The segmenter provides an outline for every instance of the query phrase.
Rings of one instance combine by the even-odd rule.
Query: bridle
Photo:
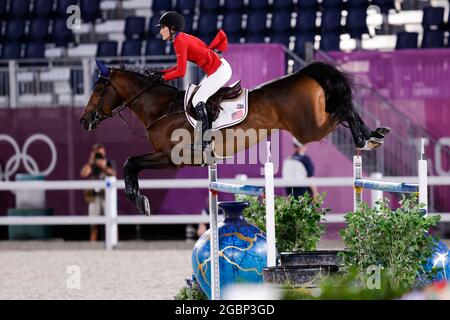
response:
[[[114,109],[111,113],[105,114],[102,110],[104,103],[107,89],[111,86],[119,97],[118,91],[112,81],[111,76],[113,71],[111,70],[108,76],[100,75],[99,74],[97,82],[104,85],[102,90],[99,95],[100,96],[100,100],[92,113],[92,124],[97,125],[101,122],[107,119],[118,115],[121,116],[121,112],[128,107],[133,102],[143,94],[147,91],[152,89],[162,84],[162,82],[152,82],[152,84],[146,87],[142,90],[119,106]]]

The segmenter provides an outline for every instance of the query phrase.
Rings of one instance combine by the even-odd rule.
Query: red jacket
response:
[[[209,76],[215,72],[221,66],[220,57],[212,50],[216,49],[222,52],[226,51],[228,44],[226,35],[221,29],[219,32],[209,46],[208,46],[201,40],[194,36],[181,32],[176,35],[173,43],[177,59],[177,65],[166,70],[162,70],[164,80],[171,80],[185,76],[187,65],[188,60],[196,64]]]

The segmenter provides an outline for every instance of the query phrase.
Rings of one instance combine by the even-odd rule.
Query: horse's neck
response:
[[[123,77],[122,82],[124,84],[121,90],[121,97],[124,103],[140,94],[140,96],[136,98],[136,100],[131,102],[128,107],[146,127],[153,121],[163,114],[175,97],[179,91],[175,88],[167,86],[158,86],[142,93],[147,87],[151,86],[151,83],[143,81],[130,73],[122,72],[119,77]]]

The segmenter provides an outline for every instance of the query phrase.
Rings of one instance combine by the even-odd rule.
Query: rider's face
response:
[[[166,40],[170,40],[171,37],[169,27],[165,26],[161,26],[160,30],[160,34],[161,34],[163,40],[168,41]]]

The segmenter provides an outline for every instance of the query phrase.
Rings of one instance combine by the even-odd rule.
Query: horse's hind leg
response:
[[[123,170],[125,185],[125,193],[127,198],[134,202],[140,212],[147,215],[150,215],[150,205],[147,197],[139,193],[138,175],[141,170],[148,169],[160,169],[172,167],[172,164],[165,153],[150,153],[131,157],[127,159],[124,165]]]
[[[390,132],[390,128],[385,127],[381,127],[377,128],[373,131],[371,131],[361,118],[357,112],[354,112],[352,119],[348,120],[349,127],[351,131],[355,145],[359,148],[367,150],[373,149],[383,144],[383,140],[385,136]]]

